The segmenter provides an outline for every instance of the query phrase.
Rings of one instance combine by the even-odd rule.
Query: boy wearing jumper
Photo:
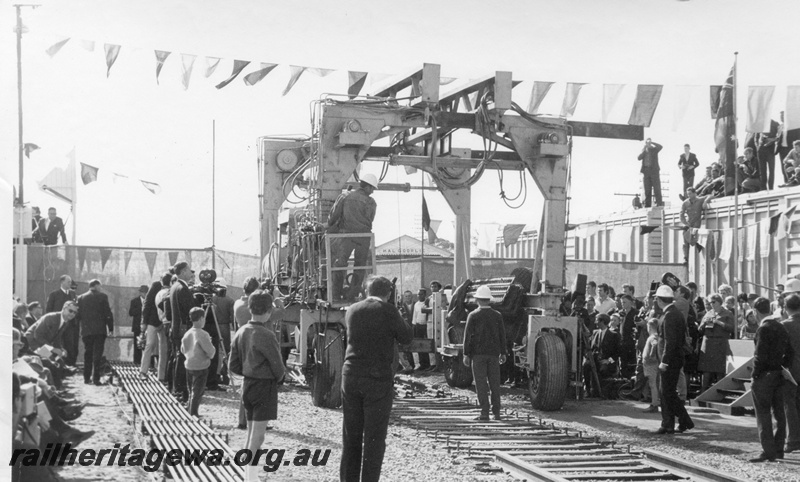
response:
[[[652,318],[647,321],[648,336],[642,353],[644,373],[648,383],[651,399],[650,406],[642,411],[646,413],[658,413],[660,404],[658,379],[659,377],[659,368],[660,360],[658,354],[658,319]]]
[[[190,415],[198,416],[198,409],[206,384],[211,360],[214,356],[216,351],[209,334],[203,329],[205,325],[205,311],[198,306],[190,310],[189,315],[193,326],[184,335],[181,342],[181,352],[185,357],[184,365],[186,370],[187,384],[189,388],[189,396],[188,403]]]
[[[248,306],[251,316],[250,321],[239,328],[232,340],[229,364],[230,372],[243,377],[241,400],[246,412],[247,430],[246,449],[255,454],[263,443],[268,420],[277,420],[278,393],[276,384],[283,379],[285,370],[277,337],[269,321],[273,306],[273,297],[265,290],[256,290],[248,297]],[[257,481],[259,469],[258,465],[247,465],[245,476],[246,481]]]

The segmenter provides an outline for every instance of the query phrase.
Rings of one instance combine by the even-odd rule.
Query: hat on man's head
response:
[[[786,295],[794,293],[800,293],[800,280],[796,279],[791,279],[785,284],[783,294]]]
[[[188,267],[188,263],[186,261],[182,261],[177,263],[172,267],[172,270],[174,274],[178,274],[184,269]]]
[[[475,299],[492,300],[492,295],[491,290],[488,285],[482,285],[475,291],[474,297]]]
[[[670,286],[666,285],[662,285],[660,286],[659,286],[655,294],[656,297],[669,298],[674,298],[674,291]]]
[[[146,293],[149,289],[147,285],[140,285],[139,290],[137,290],[141,293]]]

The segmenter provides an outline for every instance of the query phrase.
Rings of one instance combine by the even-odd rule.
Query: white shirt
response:
[[[163,323],[169,322],[166,318],[166,314],[162,308],[161,302],[167,297],[169,296],[169,287],[166,287],[157,293],[155,300],[158,316],[160,321]]]
[[[415,324],[428,324],[428,315],[422,312],[422,310],[425,306],[425,301],[417,301],[414,305],[413,320],[411,321]]]
[[[616,302],[608,298],[601,301],[599,297],[595,300],[596,302],[595,309],[598,313],[607,314],[612,310],[616,308]]]

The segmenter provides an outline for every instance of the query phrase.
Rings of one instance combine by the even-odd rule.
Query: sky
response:
[[[216,163],[216,247],[245,254],[258,254],[258,208],[257,137],[267,135],[310,134],[309,104],[325,93],[342,93],[347,89],[347,70],[370,72],[363,94],[380,85],[375,79],[421,67],[424,62],[441,64],[441,76],[460,79],[441,89],[442,94],[462,82],[504,70],[523,82],[513,91],[513,101],[527,107],[533,80],[557,81],[539,111],[559,114],[565,82],[586,82],[573,119],[599,122],[602,83],[627,84],[609,122],[626,123],[637,84],[664,84],[664,92],[653,122],[644,134],[662,144],[662,178],[670,180],[669,200],[676,204],[680,180],[676,162],[685,142],[691,143],[703,166],[713,161],[713,126],[708,107],[708,85],[723,83],[738,51],[739,133],[743,136],[746,85],[775,85],[774,118],[781,109],[786,85],[800,85],[800,66],[786,61],[800,49],[800,37],[779,20],[797,18],[800,4],[794,0],[705,0],[421,1],[193,1],[143,0],[124,2],[106,0],[58,2],[43,0],[37,9],[24,8],[23,69],[24,139],[40,146],[25,163],[25,200],[35,206],[55,206],[80,245],[203,248],[212,245],[212,156]],[[631,198],[614,194],[638,192],[640,141],[574,139],[570,221],[592,219],[603,213],[628,209]],[[17,133],[14,8],[4,1],[0,14],[0,97],[0,178],[17,185]],[[520,210],[504,206],[495,172],[488,172],[473,189],[472,223],[523,223],[537,229],[543,202],[533,182],[528,182],[529,196]],[[420,191],[409,193],[375,193],[379,208],[374,230],[378,245],[404,233],[419,235]],[[76,213],[70,216],[69,206],[38,190],[36,183],[54,167],[64,167],[73,148],[78,161],[100,168],[97,182],[79,186]],[[248,88],[239,78],[220,91],[213,86],[229,75],[233,59],[252,60],[244,76],[261,61],[280,64],[262,82]],[[439,235],[452,239],[454,217],[439,193],[426,193],[432,219],[443,220]],[[288,64],[336,69],[325,78],[305,73],[287,96],[280,96],[289,78]],[[188,91],[180,83],[180,52],[198,56]],[[102,44],[121,44],[120,55],[107,78]],[[385,181],[419,184],[422,176],[391,169]],[[157,85],[154,50],[171,51]],[[210,79],[203,76],[204,55],[223,59]],[[676,99],[692,92],[680,123],[675,122]],[[71,39],[52,60],[43,51],[65,37]],[[505,192],[514,194],[519,187],[517,176],[506,176]],[[138,178],[160,184],[158,196],[142,188]],[[96,41],[93,53],[80,46],[80,39]],[[216,124],[216,150],[212,153],[212,125]],[[372,162],[364,168],[377,174],[381,166]]]

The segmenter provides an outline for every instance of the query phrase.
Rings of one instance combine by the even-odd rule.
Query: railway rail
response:
[[[528,480],[552,482],[585,481],[691,481],[740,482],[744,480],[651,450],[636,450],[630,446],[619,447],[613,442],[605,442],[596,437],[587,437],[581,432],[564,428],[540,418],[514,412],[506,413],[501,421],[480,421],[475,419],[481,411],[474,401],[464,397],[449,396],[441,391],[397,377],[398,395],[391,414],[396,422],[408,425],[437,440],[445,441],[446,450],[460,452],[477,461],[487,462],[517,478]]]

